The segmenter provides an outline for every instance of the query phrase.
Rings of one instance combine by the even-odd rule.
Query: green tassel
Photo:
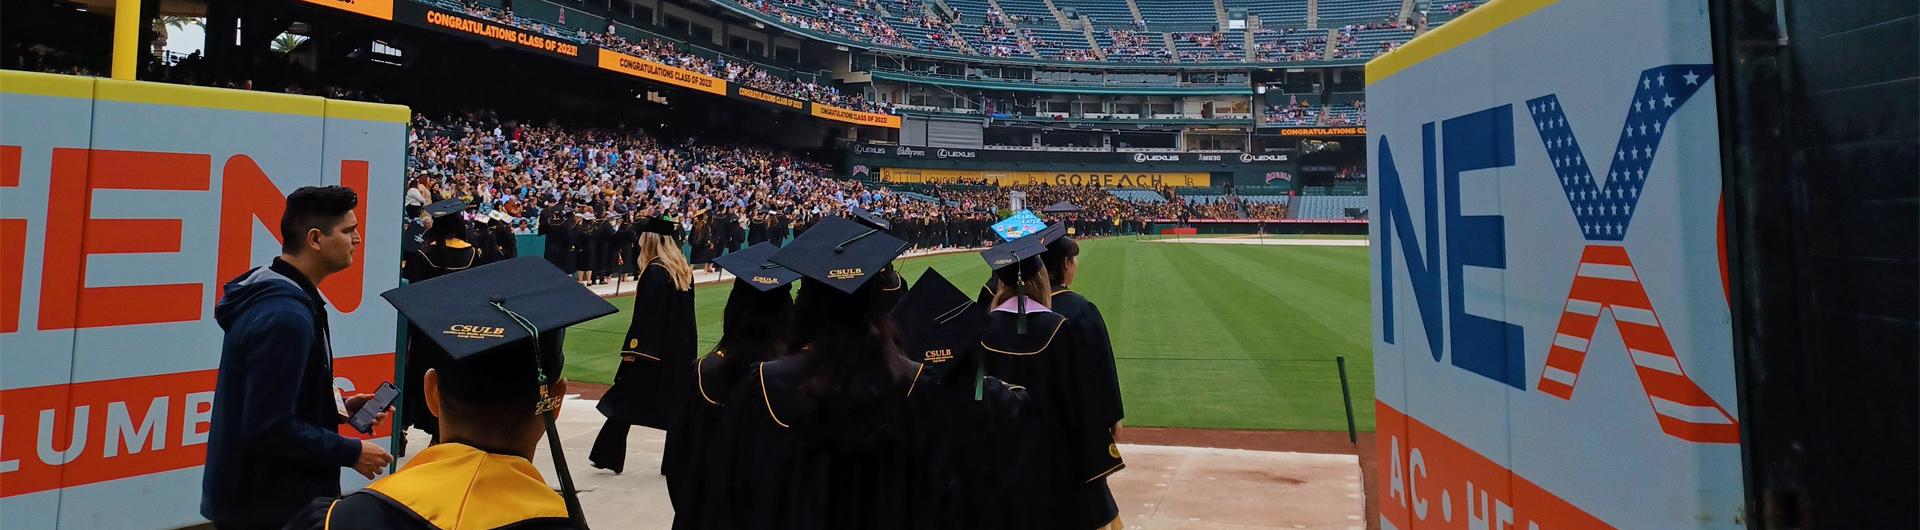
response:
[[[974,392],[974,399],[977,401],[983,401],[984,383],[984,364],[976,361],[976,382]]]

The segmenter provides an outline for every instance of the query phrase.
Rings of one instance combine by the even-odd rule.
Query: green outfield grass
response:
[[[1345,419],[1334,356],[1346,354],[1358,427],[1369,432],[1373,427],[1373,390],[1366,248],[1347,248],[1149,243],[1124,237],[1084,241],[1081,271],[1074,287],[1100,306],[1109,325],[1120,374],[1128,425],[1230,429],[1345,430]],[[612,300],[623,312],[571,328],[567,346],[569,379],[609,383],[616,364],[616,348],[628,325],[631,296]],[[897,265],[910,281],[932,266],[966,290],[983,283],[988,274],[984,264],[973,252],[903,260]],[[717,340],[727,285],[697,288],[696,303],[702,352]]]

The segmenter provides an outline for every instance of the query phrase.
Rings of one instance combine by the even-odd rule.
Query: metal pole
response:
[[[117,0],[115,7],[113,25],[113,34],[111,60],[111,78],[118,80],[135,80],[139,55],[141,51],[139,47],[141,30],[141,2],[137,0]]]
[[[1349,435],[1350,443],[1357,445],[1357,430],[1354,417],[1354,413],[1345,363],[1344,355],[1337,355],[1336,360],[1341,386]]]

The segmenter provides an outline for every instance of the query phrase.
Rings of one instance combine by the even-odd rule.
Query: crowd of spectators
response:
[[[1157,190],[1167,202],[1126,202],[1102,188],[1040,185],[1006,187],[977,183],[922,186],[917,199],[878,184],[831,177],[829,168],[780,151],[748,146],[728,146],[691,143],[666,144],[639,130],[579,128],[504,120],[484,111],[441,117],[416,116],[409,131],[409,187],[404,204],[418,217],[418,208],[446,198],[463,198],[476,206],[478,216],[493,217],[497,211],[517,233],[536,232],[543,217],[559,209],[580,223],[632,222],[640,216],[665,215],[679,220],[697,255],[714,244],[717,227],[752,226],[781,233],[801,230],[822,216],[837,215],[854,205],[872,210],[916,231],[915,246],[978,245],[977,233],[938,227],[989,223],[1002,214],[1012,192],[1025,192],[1027,204],[1036,209],[1064,201],[1082,208],[1078,213],[1050,215],[1052,219],[1072,221],[1084,234],[1121,233],[1142,229],[1148,219],[1242,218],[1236,205],[1190,204],[1170,188]]]
[[[1370,22],[1346,24],[1337,30],[1337,47],[1333,59],[1362,58],[1381,55],[1392,51],[1405,42],[1394,40],[1384,41],[1373,47],[1359,45],[1357,32],[1364,30],[1398,30],[1410,33],[1417,29],[1412,21],[1403,22],[1393,16],[1387,19]]]
[[[1132,61],[1146,60],[1157,61],[1170,61],[1174,56],[1162,42],[1143,34],[1130,30],[1114,28],[1109,28],[1106,33],[1113,43],[1106,49],[1106,56],[1111,59],[1122,59]]]
[[[647,60],[720,78],[749,87],[777,94],[816,101],[836,106],[869,112],[886,113],[890,107],[886,102],[869,100],[862,95],[845,92],[831,85],[786,78],[749,62],[735,61],[722,57],[708,58],[688,52],[675,43],[658,39],[630,39],[616,34],[611,24],[604,33],[592,33],[577,29],[570,32],[563,32],[545,23],[525,17],[516,16],[511,10],[501,10],[475,3],[464,4],[466,15],[556,38],[566,39],[632,55]],[[830,17],[842,17],[855,22],[865,35],[875,38],[898,37],[891,27],[877,19],[835,4]],[[830,23],[819,19],[809,19],[817,22]]]
[[[1288,104],[1282,105],[1267,105],[1263,112],[1263,119],[1265,124],[1295,126],[1320,124],[1320,117],[1321,113],[1315,106],[1311,105],[1295,96],[1290,96]]]
[[[1296,62],[1320,60],[1324,53],[1326,38],[1323,31],[1318,31],[1319,35],[1293,40],[1293,36],[1304,31],[1296,28],[1290,27],[1276,29],[1263,27],[1254,31],[1256,46],[1253,54],[1256,61],[1269,62]]]
[[[1206,62],[1216,60],[1232,60],[1244,56],[1244,46],[1221,33],[1175,33],[1174,38],[1204,48],[1204,51],[1182,51],[1179,56],[1181,61],[1189,61]]]

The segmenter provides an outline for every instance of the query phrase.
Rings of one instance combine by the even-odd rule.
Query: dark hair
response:
[[[337,185],[301,187],[288,196],[279,229],[282,240],[282,253],[297,254],[304,248],[304,236],[310,229],[328,230],[344,216],[354,210],[359,204],[357,193],[352,189]]]
[[[455,213],[434,218],[432,224],[424,234],[424,240],[430,242],[444,241],[449,238],[457,238],[472,241],[472,225],[462,213]]]
[[[476,425],[485,425],[494,430],[520,426],[538,419],[534,412],[540,396],[532,340],[523,340],[457,361],[443,358],[436,365],[442,399],[443,414],[457,416]],[[544,370],[549,384],[560,379],[564,363],[564,329],[541,334],[538,366]]]
[[[868,282],[851,294],[809,278],[804,280],[794,305],[795,315],[815,315],[809,333],[812,352],[807,358],[801,390],[815,403],[819,428],[813,432],[829,443],[861,443],[873,441],[888,425],[881,411],[889,402],[885,394],[899,385],[892,368],[896,360],[904,360],[893,323],[880,303],[884,282],[878,279]]]
[[[1061,282],[1065,277],[1064,272],[1067,259],[1075,257],[1079,254],[1079,245],[1070,238],[1062,236],[1048,245],[1046,251],[1041,255],[1041,259],[1051,281],[1055,283]]]
[[[742,366],[754,362],[774,359],[782,356],[793,313],[790,285],[763,292],[736,278],[723,313],[722,335],[713,350],[753,356],[749,357],[730,357],[729,360],[740,359]]]

